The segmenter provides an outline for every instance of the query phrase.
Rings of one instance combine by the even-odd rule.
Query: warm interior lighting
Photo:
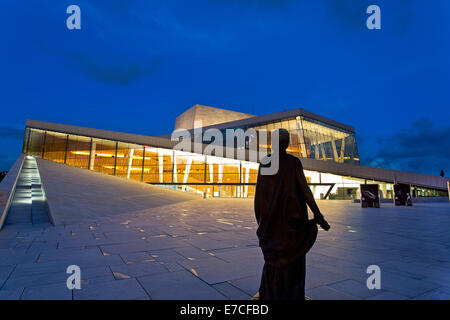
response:
[[[142,168],[140,167],[131,167],[130,170],[133,171],[142,171]],[[152,169],[154,170],[154,168],[149,168],[144,168],[144,172],[148,172],[152,171]],[[103,166],[103,168],[110,169],[114,169],[114,166]],[[123,170],[127,168],[125,165],[125,167],[117,166],[116,169],[121,169]]]
[[[79,155],[84,155],[89,156],[90,154],[90,152],[80,151],[70,151],[74,154]],[[116,155],[112,154],[100,153],[95,153],[96,156],[101,157],[113,157]],[[144,158],[141,156],[133,156],[133,159],[141,160]],[[117,154],[117,158],[125,158],[125,155],[121,154]],[[150,160],[153,158],[151,157],[145,157],[145,160]]]
[[[112,157],[116,156],[114,154],[100,153],[95,153],[96,156],[101,157]],[[78,151],[72,151],[73,154],[81,155],[85,155],[89,156],[90,154],[90,152]],[[126,156],[118,154],[117,157],[119,158],[123,158]]]
[[[90,155],[90,153],[89,152],[75,151],[70,151],[74,154],[81,155]]]

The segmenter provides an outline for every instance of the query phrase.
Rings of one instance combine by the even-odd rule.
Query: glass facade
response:
[[[60,163],[120,177],[148,183],[161,185],[186,192],[203,193],[211,197],[253,197],[258,171],[258,164],[250,162],[185,152],[135,144],[43,130],[27,127],[22,151],[26,154]]]
[[[288,153],[298,157],[311,158],[322,160],[334,161],[340,163],[348,163],[359,164],[359,156],[354,132],[346,130],[312,119],[302,116],[293,117],[252,126],[241,127],[240,129],[246,130],[250,128],[256,130],[259,151],[271,152],[271,131],[282,128],[288,130],[290,134],[290,144],[287,150]],[[226,137],[225,133],[226,129],[222,129],[223,136]],[[262,138],[267,135],[267,143]]]
[[[290,119],[285,119],[253,127],[257,132],[265,130],[268,134],[268,141],[270,141],[270,131],[282,128],[288,130],[290,134],[290,145],[287,150],[290,154],[299,157],[312,158],[320,160],[329,160],[341,163],[354,163],[359,164],[359,156],[354,132],[348,131],[314,120],[301,116]],[[270,152],[270,143],[266,145],[259,144],[260,149],[266,150]]]
[[[30,128],[26,128],[23,153],[60,163],[137,181],[154,184],[181,191],[204,194],[209,197],[254,197],[259,165],[258,163],[142,145]],[[347,140],[352,140],[351,136],[333,131],[324,131],[323,136],[316,127],[305,125],[306,130],[311,130],[309,138],[315,134],[318,138],[303,139],[298,131],[291,130],[291,126],[297,129],[298,119],[292,119],[288,121],[269,124],[265,127],[261,126],[257,130],[271,130],[280,127],[289,128],[291,135],[291,145],[288,151],[295,155],[305,152],[309,156],[317,148],[320,155],[327,155],[327,150],[345,162],[355,150]],[[379,183],[383,198],[393,198],[393,184],[384,182],[375,181],[305,170],[305,176],[316,199],[359,199],[359,185],[363,183]],[[413,196],[445,196],[448,192],[415,187],[413,186]],[[340,137],[341,143],[337,142]],[[333,144],[337,145],[335,150]]]

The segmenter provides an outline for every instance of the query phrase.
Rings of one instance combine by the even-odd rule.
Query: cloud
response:
[[[107,84],[120,85],[128,85],[136,82],[148,75],[158,72],[163,63],[163,58],[159,56],[151,56],[143,58],[138,58],[121,54],[107,53],[105,48],[104,53],[96,51],[85,53],[79,50],[69,51],[65,49],[58,49],[47,45],[40,41],[36,41],[37,46],[43,51],[49,54],[63,58],[67,65],[72,68],[88,77]]]
[[[158,29],[153,25],[145,25],[135,16],[147,16],[141,5],[147,1],[128,1],[124,0],[110,1],[104,0],[94,1],[80,0],[77,4],[81,7],[82,23],[82,30],[72,31],[59,27],[61,16],[61,10],[65,10],[66,6],[62,4],[57,5],[44,1],[38,1],[35,5],[37,10],[45,12],[48,23],[42,25],[39,33],[32,33],[30,39],[37,47],[52,59],[54,64],[61,63],[89,78],[108,84],[123,86],[133,84],[145,77],[159,72],[163,63],[163,52],[156,51],[149,43],[153,43],[151,35]],[[42,34],[48,35],[44,38]]]
[[[144,77],[157,71],[162,62],[162,58],[158,57],[153,57],[144,62],[138,63],[125,60],[108,62],[108,59],[104,59],[86,54],[78,53],[67,53],[66,56],[69,60],[69,64],[75,67],[75,69],[89,77],[108,84],[127,85],[134,83]]]
[[[366,165],[405,171],[410,171],[434,175],[439,175],[441,168],[450,173],[450,125],[436,126],[430,119],[424,118],[415,122],[407,129],[390,136],[379,139],[379,148],[377,153],[372,157],[363,162]]]
[[[16,128],[9,126],[0,126],[0,138],[5,139],[23,139],[24,135],[24,131],[25,130]]]

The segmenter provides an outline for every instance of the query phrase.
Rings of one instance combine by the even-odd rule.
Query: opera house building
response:
[[[177,142],[171,140],[171,133],[154,137],[31,120],[27,120],[23,146],[23,153],[30,156],[115,176],[186,192],[197,193],[206,197],[253,197],[259,165],[257,161],[226,155],[217,156],[203,153],[204,147],[194,152],[179,151],[174,148]],[[195,105],[176,118],[175,129],[185,129],[194,132],[202,132],[212,127],[224,132],[228,129],[252,129],[259,135],[262,131],[269,135],[274,129],[285,128],[291,133],[290,145],[287,152],[295,156],[301,158],[306,176],[316,199],[359,199],[359,184],[370,183],[379,184],[382,198],[393,198],[393,183],[410,184],[413,197],[448,197],[447,187],[449,179],[436,176],[371,167],[361,165],[354,130],[351,126],[317,115],[302,109],[296,109],[261,116],[257,116],[199,105]],[[258,150],[270,152],[271,147],[269,138],[266,143],[258,141]]]

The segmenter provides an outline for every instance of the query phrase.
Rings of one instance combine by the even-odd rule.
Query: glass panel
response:
[[[129,173],[127,177],[127,178],[138,181],[142,181],[142,175],[144,156],[144,147],[140,145],[135,145],[131,144],[130,147],[133,151],[132,150],[132,155],[131,168],[129,168]],[[128,159],[128,164],[130,164],[130,159]]]
[[[322,123],[316,120],[308,119],[303,117],[302,121],[305,143],[306,147],[309,149],[308,156],[312,158],[326,160],[332,160],[341,163],[359,163],[359,158],[354,133],[346,131],[330,125]]]
[[[88,169],[90,152],[91,138],[80,136],[73,135],[69,135],[69,138],[67,148],[67,155],[66,164],[82,168]]]
[[[64,163],[66,147],[66,140],[67,134],[64,134],[55,132],[47,131],[46,137],[46,141],[44,158],[55,162]]]
[[[194,156],[191,164],[187,183],[204,183],[205,181],[205,165],[204,156]]]
[[[116,142],[108,140],[98,139],[93,138],[92,143],[92,155],[90,161],[90,169],[99,172],[114,175],[114,169],[116,160],[115,156],[116,150]],[[124,157],[123,152],[121,157]]]
[[[150,147],[146,147],[145,152],[144,175],[143,181],[150,183],[172,183],[173,168],[172,159],[173,151],[169,149],[154,148]]]
[[[25,129],[25,133],[24,137],[22,153],[27,154],[28,142],[28,138],[30,133],[30,129],[28,128]]]
[[[143,182],[153,183],[164,182],[163,177],[164,171],[159,169],[161,164],[161,169],[163,169],[163,162],[164,158],[162,153],[159,157],[158,149],[146,148],[145,152],[144,173]],[[171,161],[169,156],[169,163]],[[169,182],[171,182],[171,178],[170,180]]]
[[[142,175],[143,148],[144,147],[138,145],[119,142],[117,149],[116,172],[116,176],[134,180],[141,181]]]
[[[296,120],[292,119],[293,120],[289,120],[290,143],[290,145],[287,151],[288,153],[293,155],[296,156],[301,156],[299,148],[299,139],[297,125]]]
[[[43,149],[44,137],[44,132],[43,130],[35,129],[30,129],[30,139],[29,143],[28,154],[33,156],[40,157],[41,157]]]

